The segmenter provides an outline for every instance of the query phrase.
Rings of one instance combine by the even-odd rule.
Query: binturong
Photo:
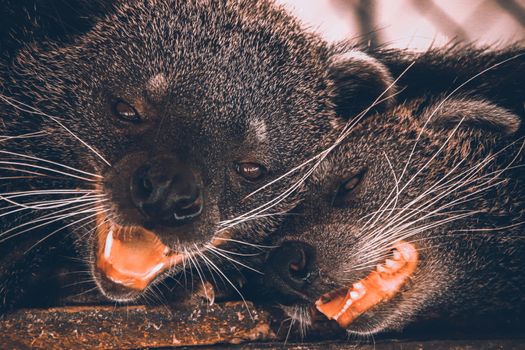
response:
[[[495,329],[498,324],[517,329],[523,324],[525,279],[525,207],[524,136],[521,117],[492,101],[470,97],[458,91],[453,94],[403,103],[388,112],[350,121],[347,139],[335,148],[309,179],[308,194],[296,219],[289,219],[273,242],[278,246],[267,256],[264,283],[289,315],[307,327],[316,319],[329,318],[352,334],[367,335],[400,330],[435,321],[467,329]]]
[[[380,63],[364,54],[346,57],[313,34],[306,32],[296,20],[271,1],[239,0],[134,0],[116,2],[93,18],[85,21],[73,37],[18,43],[3,64],[0,101],[0,187],[0,299],[4,308],[24,305],[24,296],[42,287],[42,261],[54,261],[64,246],[74,248],[75,260],[83,261],[87,276],[77,278],[89,289],[90,285],[108,299],[121,302],[134,301],[186,268],[193,268],[197,280],[210,273],[229,282],[225,265],[243,266],[241,253],[266,238],[302,198],[304,164],[333,142],[333,131],[343,119],[335,112],[340,104],[346,118],[390,97],[391,78]]]

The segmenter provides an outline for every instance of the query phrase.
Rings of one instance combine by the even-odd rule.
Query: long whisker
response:
[[[355,120],[349,121],[342,131],[340,135],[332,145],[328,148],[304,163],[304,164],[308,164],[314,160],[317,160],[311,168],[294,184],[288,189],[278,196],[264,204],[241,215],[236,218],[230,220],[226,220],[220,223],[228,227],[229,228],[237,225],[239,220],[251,215],[266,211],[276,206],[295,192],[318,167],[331,151],[337,147],[349,134],[353,126],[357,125],[358,121],[362,118],[373,108],[382,101],[384,95],[396,85],[397,81],[415,64],[415,60],[381,93],[371,105],[360,113],[358,115]],[[275,180],[263,186],[248,196],[248,197],[262,190],[278,180]],[[304,167],[301,164],[299,168]],[[283,176],[279,178],[279,180],[283,178]],[[295,171],[291,171],[292,174]]]
[[[190,263],[191,264],[195,267],[195,271],[196,271],[198,275],[202,285],[203,291],[207,300],[211,300],[211,296],[209,296],[207,290],[204,277],[204,273],[202,272],[199,264],[196,258],[195,257],[198,253],[198,248],[196,252],[195,252],[191,249],[189,249],[189,253],[187,257]]]
[[[53,209],[65,206],[70,204],[75,203],[83,202],[87,200],[91,200],[103,196],[102,194],[92,194],[96,191],[90,191],[86,192],[55,192],[57,193],[49,192],[41,192],[37,193],[23,194],[11,196],[7,196],[0,195],[0,200],[3,200],[17,207],[34,210],[46,210]],[[36,202],[39,204],[24,203],[18,202],[13,200],[12,198],[24,197],[29,196],[48,195],[52,195],[54,194],[62,195],[67,194],[80,194],[80,196],[70,197],[53,201],[41,202]]]
[[[487,68],[476,74],[461,84],[451,92],[442,100],[440,102],[429,116],[425,122],[418,135],[415,142],[406,164],[400,176],[400,180],[407,170],[418,143],[422,135],[428,124],[433,117],[442,106],[453,96],[466,85],[479,77],[496,68],[508,62],[518,58],[524,54],[518,54],[514,56],[504,60]],[[458,123],[457,127],[449,135],[453,135],[462,123],[464,119],[463,117]],[[437,155],[437,154],[428,161],[431,162]],[[409,181],[405,186],[411,182]],[[441,151],[441,147],[439,151]]]
[[[0,243],[29,231],[42,227],[61,220],[74,216],[89,213],[97,210],[95,209],[86,209],[81,211],[71,213],[67,213],[44,218],[37,219],[30,222],[24,223],[15,227],[0,233],[0,237],[5,236],[10,233],[22,227],[31,225],[40,222],[44,221],[38,225],[23,230],[10,235],[8,237],[0,239]],[[86,204],[83,204],[77,207],[69,208],[69,210],[78,209],[79,207],[83,207],[90,206],[91,202]]]
[[[0,136],[0,142],[8,141],[18,139],[25,139],[41,137],[48,135],[49,134],[45,131],[36,131],[38,132],[34,132],[18,135],[4,135]]]
[[[213,239],[231,242],[248,246],[261,249],[262,250],[266,249],[270,249],[277,248],[277,246],[270,246],[257,244],[229,238],[228,238],[217,237]]]
[[[238,261],[228,256],[227,253],[224,253],[217,249],[211,245],[206,245],[205,247],[219,256],[228,260],[234,263],[246,268],[259,274],[263,275],[263,273],[256,269],[252,267]]]
[[[24,103],[0,94],[0,98],[13,107],[24,112],[43,116],[48,118],[57,124],[67,132],[90,150],[96,155],[105,163],[111,168],[111,165],[100,153],[74,133],[55,117],[45,113],[39,110]],[[21,106],[26,108],[19,107]]]
[[[73,171],[77,172],[81,174],[91,176],[97,178],[102,178],[102,176],[97,174],[95,174],[78,169],[64,164],[34,156],[29,156],[31,155],[17,153],[8,151],[4,151],[0,150],[0,154],[6,154],[16,156],[21,158],[25,158],[42,162],[54,165]]]
[[[76,175],[55,169],[35,164],[18,162],[16,161],[1,161],[0,159],[0,164],[19,166],[31,168],[48,171],[54,173],[55,173],[69,177],[74,178],[88,182],[96,182],[96,180]],[[18,171],[17,167],[10,170],[14,171]],[[23,170],[25,169],[20,169]]]
[[[434,222],[421,227],[417,227],[406,230],[421,221],[427,220],[437,215],[442,215],[444,210],[465,202],[479,198],[479,194],[505,182],[505,180],[494,181],[504,172],[513,168],[517,168],[522,165],[512,167],[518,157],[522,152],[525,145],[525,141],[510,162],[505,167],[481,176],[474,177],[472,176],[493,161],[497,155],[510,146],[507,146],[493,155],[489,156],[478,164],[459,175],[454,177],[455,181],[450,185],[446,187],[447,191],[442,190],[439,194],[426,201],[415,210],[411,210],[407,215],[401,216],[397,221],[395,216],[394,219],[395,224],[390,228],[384,225],[380,228],[380,231],[373,231],[370,235],[370,239],[366,239],[367,243],[367,247],[366,251],[375,251],[376,253],[368,256],[368,261],[382,255],[383,248],[389,248],[392,242],[409,238],[414,235],[456,220],[460,220],[479,213],[481,211],[470,211]],[[461,196],[414,220],[412,218],[422,210],[426,210],[437,202],[461,188],[470,190],[466,195]],[[418,203],[424,196],[421,195],[410,203]],[[365,262],[355,267],[361,267],[369,263]],[[426,195],[430,192],[426,191],[422,193]],[[520,140],[516,140],[510,145],[514,144]],[[471,184],[475,184],[474,186],[466,187]],[[401,213],[407,209],[401,209]],[[452,171],[445,175],[448,176]],[[441,178],[437,183],[441,182]]]
[[[207,257],[203,254],[199,255],[204,259],[207,260],[210,265],[211,266],[227,281],[238,294],[243,301],[244,304],[251,318],[253,319],[253,316],[247,303],[243,295],[240,291],[235,285],[220,269],[212,260]]]
[[[26,251],[25,254],[26,254],[35,247],[41,243],[55,234],[67,228],[80,223],[89,219],[91,219],[95,216],[101,214],[98,211],[93,214],[89,215],[88,216],[75,221],[59,228],[50,233],[39,240]]]

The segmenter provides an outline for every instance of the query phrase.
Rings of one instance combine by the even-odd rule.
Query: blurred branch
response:
[[[460,41],[469,41],[468,35],[458,23],[457,23],[449,16],[438,6],[431,0],[412,0],[412,3],[416,10],[433,22],[439,30],[450,38]]]
[[[495,2],[504,10],[511,16],[517,20],[523,28],[524,26],[525,28],[525,8],[524,8],[518,3],[514,0],[496,0]]]
[[[378,35],[376,31],[377,27],[375,23],[376,15],[376,0],[360,0],[357,5],[356,14],[359,19],[359,24],[361,33],[366,34],[368,45],[373,48],[377,47],[379,44],[379,40]]]
[[[376,0],[356,0],[352,1],[346,0],[332,0],[332,3],[338,8],[342,9],[350,15],[354,17],[358,25],[360,36],[362,36],[367,45],[371,47],[377,47],[381,42],[378,32],[378,27],[376,23],[377,14],[376,11]]]

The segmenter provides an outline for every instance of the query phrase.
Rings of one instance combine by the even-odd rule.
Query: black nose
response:
[[[166,224],[179,224],[188,222],[199,216],[202,211],[203,205],[203,201],[200,188],[195,178],[190,170],[182,166],[174,159],[164,157],[153,161],[138,168],[131,177],[130,186],[131,198],[136,206],[149,220],[160,221]]]
[[[311,246],[305,243],[299,242],[285,242],[269,254],[266,266],[266,283],[269,283],[274,291],[284,295],[295,295],[305,290],[318,276],[318,269],[315,260],[315,249]]]

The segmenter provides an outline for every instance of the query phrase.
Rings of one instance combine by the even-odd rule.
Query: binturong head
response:
[[[522,298],[525,285],[525,274],[519,267],[525,263],[525,248],[523,226],[525,212],[524,141],[518,116],[488,101],[458,96],[402,104],[389,111],[349,122],[348,137],[321,162],[308,182],[309,191],[299,213],[287,222],[275,243],[277,247],[267,256],[264,284],[291,317],[309,325],[317,317],[325,317],[336,322],[350,333],[364,335],[403,329],[418,320],[461,319],[472,325],[484,316],[508,318],[521,317],[525,306]]]
[[[13,136],[40,133],[46,136],[29,140],[15,137],[2,150],[18,160],[31,158],[45,164],[44,174],[34,179],[13,180],[8,185],[21,191],[40,190],[49,192],[65,201],[66,207],[49,206],[50,210],[33,211],[30,215],[56,217],[55,222],[74,238],[79,258],[89,264],[90,278],[107,298],[122,302],[135,300],[156,284],[188,267],[206,266],[218,276],[233,259],[238,266],[244,266],[234,254],[264,239],[282,221],[283,214],[294,208],[300,200],[303,170],[300,166],[331,143],[341,115],[350,116],[367,109],[377,97],[389,98],[391,77],[377,61],[357,52],[342,54],[315,35],[304,30],[297,20],[271,1],[246,0],[190,1],[167,0],[147,1],[118,1],[85,32],[70,43],[48,43],[21,50],[10,73],[10,95],[2,99],[2,134]],[[19,229],[11,216],[0,222],[5,236]],[[52,232],[43,222],[33,237],[44,237]],[[1,174],[13,178],[24,170],[6,169]]]

